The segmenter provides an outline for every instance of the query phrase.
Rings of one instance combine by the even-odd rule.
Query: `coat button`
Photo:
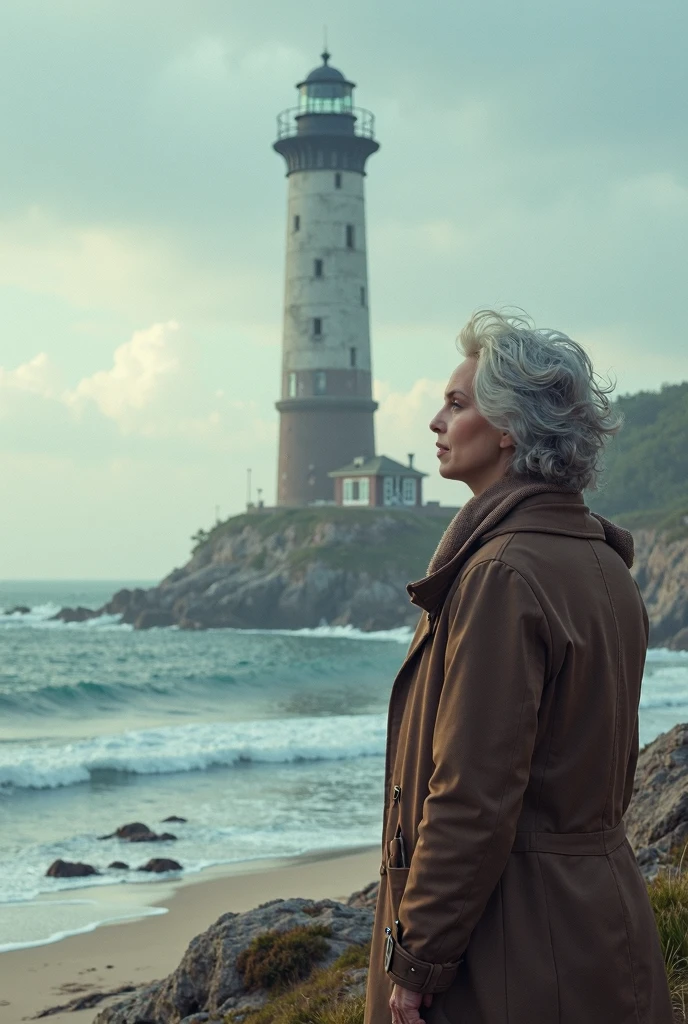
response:
[[[386,867],[384,863],[380,865],[380,875],[382,876],[386,875]]]

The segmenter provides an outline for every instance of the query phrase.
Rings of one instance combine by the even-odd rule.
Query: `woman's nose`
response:
[[[429,422],[429,428],[432,432],[440,434],[443,430],[443,425],[440,421],[440,415],[439,413]]]

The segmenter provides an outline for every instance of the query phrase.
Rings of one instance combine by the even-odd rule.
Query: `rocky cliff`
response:
[[[665,532],[660,530],[641,529],[633,531],[636,547],[636,558],[633,570],[647,607],[651,625],[651,645],[681,650],[688,650],[688,536],[683,535],[684,531]]]
[[[294,628],[315,627],[322,623],[349,625],[366,630],[387,629],[416,623],[419,612],[410,604],[405,584],[422,576],[451,514],[431,515],[400,510],[382,510],[327,508],[285,509],[237,516],[215,527],[208,535],[201,535],[190,561],[149,590],[121,590],[98,613],[82,609],[63,609],[58,616],[70,622],[103,613],[117,614],[137,628],[174,625],[189,629],[225,627],[262,628]]]
[[[328,507],[257,512],[232,518],[199,537],[190,561],[170,574],[155,588],[119,591],[101,610],[65,609],[57,616],[71,622],[104,613],[117,614],[137,628],[176,625],[188,629],[228,627],[255,628],[301,628],[329,624],[348,624],[368,631],[415,624],[418,612],[409,602],[405,587],[409,581],[421,577],[451,514],[427,515],[401,510],[342,509]],[[636,560],[633,571],[649,610],[652,645],[688,650],[688,528],[634,529]]]

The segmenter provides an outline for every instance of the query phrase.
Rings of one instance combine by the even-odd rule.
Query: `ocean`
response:
[[[185,876],[212,866],[286,857],[319,851],[349,849],[379,843],[387,702],[391,684],[411,637],[408,629],[366,634],[345,627],[295,631],[223,630],[190,633],[173,628],[136,632],[111,617],[66,625],[49,619],[63,605],[99,607],[121,586],[148,585],[139,581],[0,583],[0,951],[48,942],[118,917],[134,915],[135,894],[164,884],[137,870],[151,856],[170,856],[183,864]],[[641,744],[688,717],[688,652],[649,651],[641,704]],[[97,838],[130,821],[142,821],[157,831],[172,830],[177,842],[141,845]],[[56,858],[91,863],[102,875],[70,880],[45,878],[46,869]],[[125,887],[129,898],[113,900],[112,886]],[[32,608],[29,615],[6,614],[16,604]],[[117,859],[130,864],[127,872],[107,869]],[[186,823],[162,825],[168,815],[184,816]],[[94,886],[103,889],[101,899],[93,899]]]

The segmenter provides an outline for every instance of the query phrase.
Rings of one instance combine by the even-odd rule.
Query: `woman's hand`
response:
[[[392,1024],[422,1024],[422,1019],[419,1012],[421,1005],[428,1007],[432,1004],[432,994],[415,993],[401,986],[394,985],[389,1004],[392,1012]]]

